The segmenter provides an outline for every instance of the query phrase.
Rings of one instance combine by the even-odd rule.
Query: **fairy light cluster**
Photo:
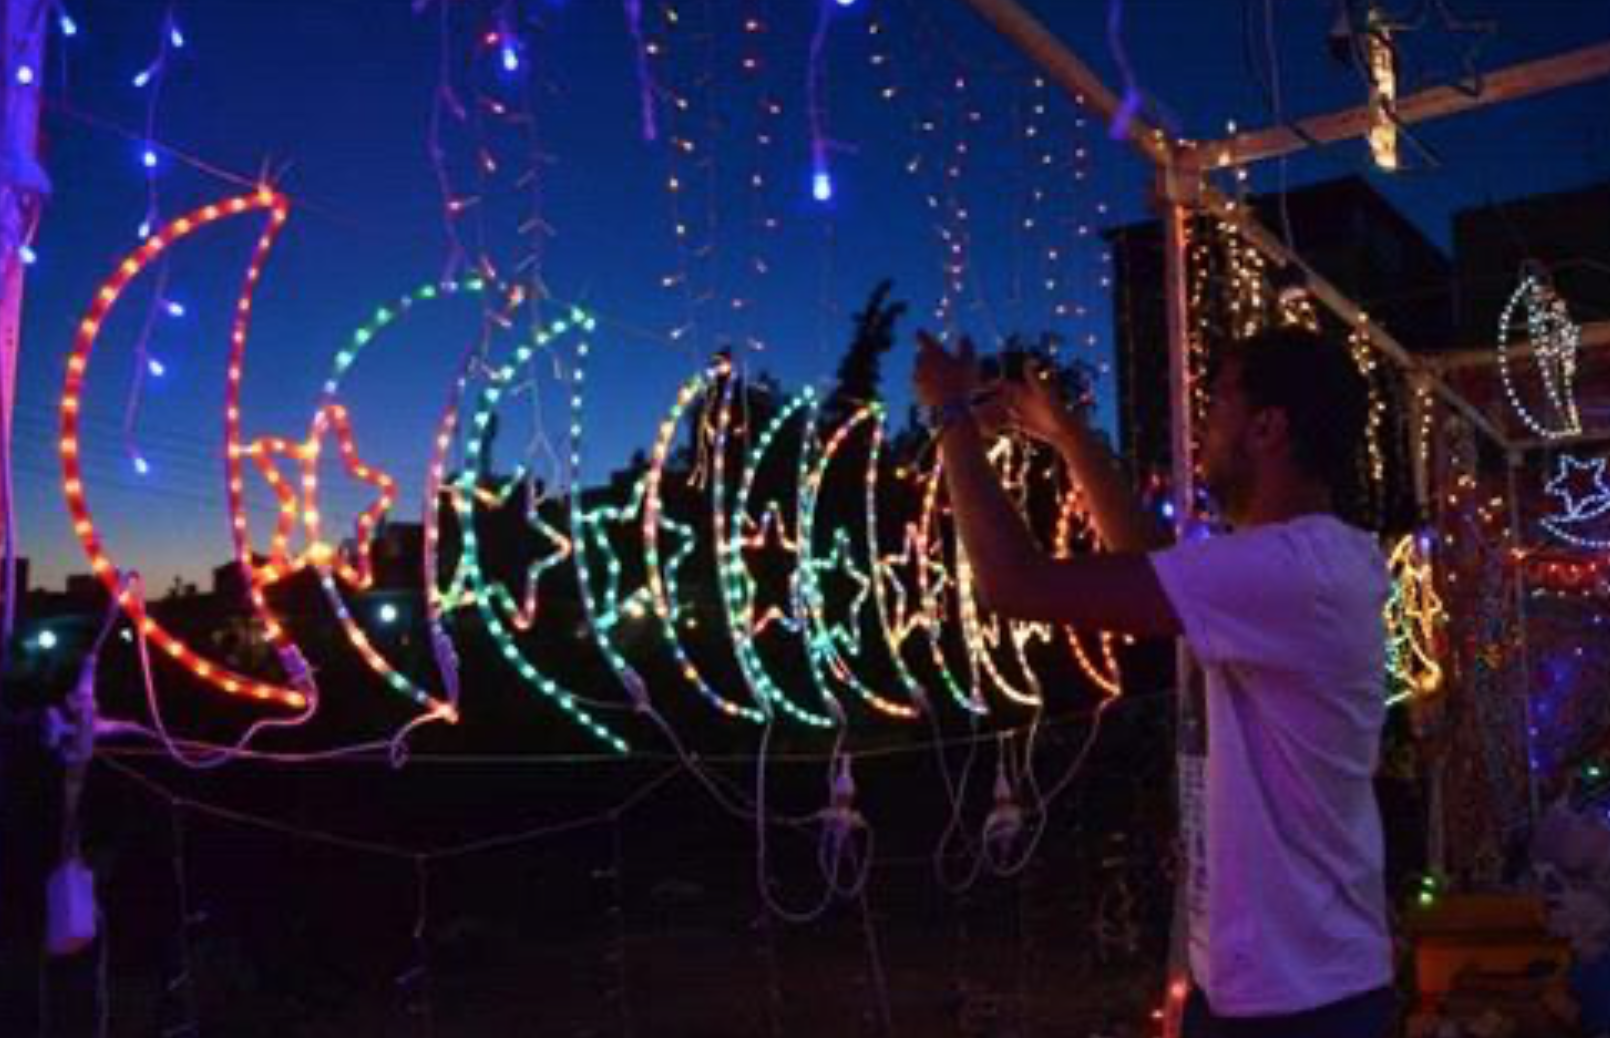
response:
[[[146,104],[144,127],[138,157],[146,188],[146,208],[140,226],[140,237],[146,238],[159,220],[159,205],[157,177],[161,159],[155,138],[157,116],[162,92],[172,63],[187,44],[187,40],[177,20],[176,13],[170,5],[164,16],[158,36],[157,50],[152,59],[131,78],[132,86],[145,94]],[[76,35],[77,25],[63,9],[59,23],[64,36]]]
[[[734,107],[749,109],[753,123],[753,141],[749,148],[750,160],[744,180],[748,210],[744,235],[749,247],[742,267],[728,279],[731,285],[729,306],[743,342],[753,350],[765,350],[766,344],[756,322],[756,298],[772,271],[776,241],[781,229],[769,173],[776,162],[784,108],[768,76],[764,47],[770,35],[766,4],[758,0],[748,0],[742,16],[742,32],[737,83],[751,94],[747,104]]]
[[[1540,551],[1515,552],[1514,564],[1523,571],[1527,586],[1543,593],[1573,596],[1581,598],[1602,598],[1610,596],[1610,559],[1600,556],[1584,559],[1576,557],[1566,558]]]
[[[1383,494],[1386,480],[1385,426],[1387,415],[1387,402],[1379,386],[1379,358],[1370,340],[1367,315],[1361,315],[1360,323],[1349,334],[1349,348],[1354,362],[1368,385],[1364,456],[1367,480],[1378,503]]]
[[[1191,315],[1189,348],[1193,438],[1206,420],[1208,344],[1213,334],[1216,313],[1231,341],[1243,340],[1274,324],[1318,329],[1321,325],[1313,299],[1303,291],[1275,292],[1271,286],[1267,258],[1238,230],[1233,213],[1246,202],[1232,202],[1232,218],[1212,221],[1205,231],[1198,221],[1187,240],[1189,311]],[[1389,401],[1384,388],[1379,357],[1370,337],[1368,314],[1361,314],[1347,335],[1350,353],[1368,388],[1364,452],[1361,461],[1363,479],[1369,488],[1374,521],[1379,522],[1386,496]],[[1222,265],[1223,279],[1214,277]],[[1237,168],[1238,179],[1245,172]]]
[[[713,230],[701,217],[711,211],[708,202],[717,190],[714,150],[701,148],[693,133],[699,114],[689,89],[666,72],[659,74],[674,34],[692,35],[676,2],[670,2],[659,7],[660,24],[643,30],[642,55],[650,78],[665,104],[662,124],[666,167],[665,186],[677,270],[660,277],[661,287],[680,296],[683,308],[682,321],[667,333],[673,342],[704,337],[703,317],[715,291],[711,286],[714,255]],[[713,79],[713,69],[705,68],[702,76],[692,77],[695,84]]]
[[[965,188],[965,180],[971,161],[970,133],[983,118],[970,97],[970,82],[966,73],[957,73],[950,83],[954,98],[951,108],[955,122],[950,128],[952,138],[950,155],[943,160],[942,209],[937,231],[942,247],[943,288],[934,317],[942,326],[953,327],[960,321],[960,309],[967,294],[972,237],[971,230],[971,211]]]
[[[1372,5],[1368,14],[1364,45],[1369,87],[1368,103],[1370,118],[1367,139],[1373,158],[1379,168],[1389,172],[1399,169],[1399,129],[1395,110],[1398,84],[1396,55],[1386,19]]]

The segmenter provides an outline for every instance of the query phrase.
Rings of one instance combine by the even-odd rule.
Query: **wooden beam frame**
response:
[[[1444,372],[1491,362],[1483,350],[1436,357],[1413,354],[1285,245],[1250,213],[1204,183],[1194,198],[1183,181],[1219,165],[1251,163],[1300,151],[1315,143],[1330,143],[1366,135],[1371,121],[1368,105],[1297,122],[1301,134],[1288,127],[1277,127],[1199,144],[1176,141],[1138,117],[1131,117],[1125,131],[1129,141],[1159,168],[1159,202],[1165,223],[1178,220],[1181,206],[1202,208],[1231,221],[1252,244],[1271,258],[1302,270],[1313,297],[1349,324],[1365,329],[1378,351],[1424,385],[1499,446],[1507,450],[1530,446],[1526,440],[1512,444],[1492,421],[1448,384]],[[1393,109],[1399,121],[1407,124],[1438,118],[1610,76],[1610,40],[1580,49],[1486,74],[1479,94],[1444,85],[1402,98]],[[961,0],[1068,93],[1081,99],[1110,125],[1124,110],[1124,103],[1077,55],[1017,0]],[[1583,346],[1600,346],[1610,334],[1601,324],[1584,328]],[[1170,334],[1171,372],[1184,363],[1182,336]],[[1170,293],[1181,290],[1175,278],[1165,287]],[[1181,302],[1170,298],[1170,318]],[[1185,388],[1173,378],[1175,394]]]
[[[1610,442],[1610,429],[1596,429],[1565,437],[1554,438],[1532,437],[1510,441],[1509,449],[1513,452],[1527,452],[1543,450],[1557,451],[1592,444]]]
[[[1016,0],[962,0],[1069,94],[1080,98],[1110,126],[1116,121],[1123,109],[1123,101],[1067,46]],[[1172,166],[1177,154],[1167,135],[1134,114],[1127,120],[1127,137],[1148,159],[1163,167]]]
[[[1496,346],[1484,348],[1467,349],[1442,353],[1424,358],[1425,364],[1440,375],[1497,365]],[[1599,321],[1581,326],[1581,338],[1578,348],[1586,350],[1610,347],[1610,321]],[[1533,352],[1532,346],[1528,344],[1509,350],[1511,358],[1520,360],[1529,358]]]
[[[1483,76],[1481,92],[1476,95],[1450,86],[1437,86],[1400,99],[1392,111],[1402,125],[1423,122],[1610,76],[1610,40],[1565,53],[1509,67]],[[1299,152],[1316,144],[1327,144],[1366,136],[1373,116],[1367,105],[1300,120],[1289,126],[1277,126],[1196,145],[1184,161],[1203,169],[1228,164],[1245,165]]]

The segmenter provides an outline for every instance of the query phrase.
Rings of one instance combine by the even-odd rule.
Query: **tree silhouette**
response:
[[[889,296],[893,287],[893,280],[885,279],[876,286],[868,299],[865,309],[856,314],[854,335],[837,370],[835,386],[822,406],[825,423],[831,425],[846,417],[862,404],[877,398],[880,386],[882,358],[895,344],[895,327],[908,308],[904,301],[889,302]]]

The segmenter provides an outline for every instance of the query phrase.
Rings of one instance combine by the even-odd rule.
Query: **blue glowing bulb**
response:
[[[159,359],[153,358],[149,358],[147,365],[148,370],[151,375],[158,378],[165,376],[166,372],[165,366]]]
[[[135,455],[133,462],[134,470],[141,476],[149,475],[150,467],[147,461],[141,455]]]
[[[150,169],[154,169],[158,163],[158,158],[156,152],[148,146],[142,153],[141,161],[145,168]]]
[[[182,303],[170,300],[165,303],[166,310],[169,316],[176,318],[181,318],[185,316],[186,310]]]
[[[518,51],[512,42],[505,42],[501,49],[501,59],[504,70],[510,73],[517,72],[520,67],[520,59]]]
[[[33,266],[37,261],[37,253],[30,246],[24,245],[19,247],[19,255],[22,261],[25,266]]]
[[[76,21],[64,10],[60,12],[58,23],[61,34],[65,37],[73,37],[77,35],[78,31],[78,27]]]
[[[399,615],[397,607],[393,604],[389,603],[385,603],[378,609],[378,618],[381,623],[389,625],[396,622]]]
[[[816,201],[825,203],[831,200],[834,194],[834,187],[831,174],[825,170],[818,170],[813,174],[812,183],[812,193]]]
[[[169,39],[172,46],[176,49],[180,49],[184,48],[186,44],[186,40],[182,32],[176,23],[170,23],[169,30]]]
[[[147,68],[136,74],[132,81],[135,88],[144,88],[149,84],[154,74],[154,68]]]
[[[150,237],[151,231],[151,225],[149,220],[144,220],[139,226],[138,231],[138,235],[142,240]]]
[[[55,648],[58,643],[58,637],[53,631],[45,630],[40,632],[36,639],[36,643],[39,648],[47,651]]]
[[[16,82],[20,85],[25,86],[31,86],[35,81],[35,73],[33,68],[29,65],[24,64],[18,66],[15,75]]]

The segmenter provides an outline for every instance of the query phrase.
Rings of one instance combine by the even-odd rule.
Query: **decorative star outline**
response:
[[[840,575],[856,589],[843,619],[831,622],[826,622],[824,609],[823,628],[832,644],[853,655],[859,655],[862,650],[863,637],[860,617],[871,603],[872,579],[856,562],[849,532],[841,527],[834,532],[831,549],[824,559],[808,558],[803,565],[810,567],[812,579],[816,581],[819,591],[826,592],[825,576]]]
[[[309,565],[333,569],[338,578],[361,590],[373,583],[372,551],[373,535],[395,500],[395,481],[389,474],[364,462],[358,454],[350,419],[343,405],[328,402],[316,412],[308,438],[296,444],[281,437],[263,437],[255,440],[244,450],[276,497],[278,512],[268,563],[254,569],[262,584],[272,584]],[[334,431],[345,471],[356,480],[376,488],[376,500],[354,520],[353,560],[322,538],[318,470],[326,434]],[[300,472],[300,493],[286,480],[278,465],[281,458],[289,458]],[[293,557],[289,545],[300,523],[306,540],[303,550]]]
[[[533,481],[522,467],[496,489],[473,485],[474,474],[466,473],[448,489],[457,503],[469,495],[479,504],[493,510],[505,507],[516,491],[525,488],[524,521],[529,531],[552,550],[538,555],[526,568],[518,589],[512,592],[505,582],[487,580],[487,594],[517,630],[527,631],[536,623],[540,613],[541,581],[546,573],[573,558],[573,546],[569,536],[542,517],[539,509],[544,500],[535,492]],[[441,594],[443,611],[450,611],[473,605],[476,596],[469,588],[470,558],[461,552],[448,587]],[[473,509],[468,513],[473,522]]]
[[[749,620],[752,637],[758,637],[774,624],[779,624],[793,634],[799,631],[800,623],[793,606],[799,548],[798,539],[789,533],[781,506],[774,501],[766,507],[758,521],[740,515],[739,522],[752,528],[753,532],[741,533],[739,541],[741,551],[757,554],[778,551],[797,561],[787,567],[790,576],[788,592],[781,605],[774,603],[761,607],[760,600],[761,584],[751,574],[748,567],[744,566],[744,579],[749,591]]]
[[[1597,518],[1610,512],[1610,482],[1606,470],[1607,458],[1602,456],[1583,461],[1569,454],[1561,454],[1555,473],[1546,485],[1546,493],[1562,500],[1565,506],[1564,516],[1550,517],[1558,521],[1580,522]],[[1577,472],[1589,473],[1592,490],[1579,496],[1572,491]]]
[[[645,500],[647,481],[645,477],[637,480],[625,505],[605,504],[582,512],[577,523],[589,547],[596,547],[609,554],[614,554],[614,548],[609,538],[609,526],[624,525],[636,530]],[[647,587],[641,588],[625,598],[621,597],[619,573],[606,565],[604,569],[605,589],[600,597],[603,607],[594,620],[600,631],[606,635],[621,623],[623,606],[638,605],[645,608],[652,602]],[[589,574],[597,570],[597,566],[587,566]]]
[[[682,613],[677,598],[680,585],[680,570],[691,561],[699,545],[692,524],[680,522],[662,513],[658,530],[673,542],[674,548],[664,555],[663,577],[666,596],[669,606],[670,618],[673,623],[679,622]]]
[[[507,587],[501,584],[493,585],[495,594],[516,630],[526,631],[535,625],[539,616],[541,595],[540,584],[546,572],[569,561],[574,554],[572,541],[563,531],[549,523],[540,513],[541,500],[532,487],[528,488],[524,513],[525,525],[537,538],[555,550],[540,555],[527,565],[518,600],[509,594]]]
[[[496,489],[475,486],[473,473],[466,472],[446,485],[455,513],[473,518],[473,505],[463,508],[466,496],[494,510],[503,507],[524,479],[524,470],[520,469],[502,486]],[[441,609],[445,614],[474,604],[476,595],[470,590],[470,556],[461,550],[447,587],[440,592]]]

